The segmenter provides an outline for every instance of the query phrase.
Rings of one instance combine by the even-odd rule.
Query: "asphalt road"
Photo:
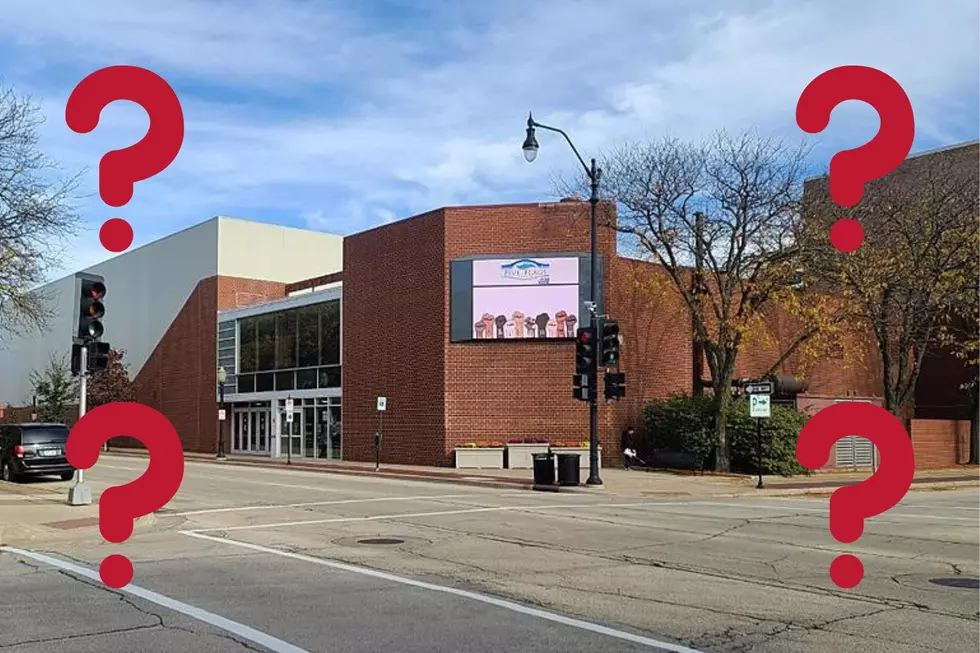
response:
[[[72,508],[62,505],[67,483],[0,484],[0,538],[0,651],[14,653],[61,651],[286,651],[674,651],[787,653],[806,651],[910,652],[915,651],[975,652],[979,646],[980,592],[974,587],[946,587],[933,581],[951,578],[967,586],[978,577],[980,508],[976,489],[911,492],[899,506],[867,523],[863,537],[853,545],[841,545],[828,534],[827,497],[703,498],[655,498],[611,492],[551,494],[188,462],[181,490],[164,510],[138,524],[133,538],[121,545],[105,543],[94,523],[97,507]],[[133,480],[144,468],[143,460],[106,455],[88,476],[95,492]],[[97,578],[98,562],[111,553],[126,553],[135,563],[135,581],[121,591],[106,589]],[[865,580],[854,590],[841,590],[831,583],[827,569],[836,554],[856,553],[865,564]],[[361,543],[378,537],[393,543]]]

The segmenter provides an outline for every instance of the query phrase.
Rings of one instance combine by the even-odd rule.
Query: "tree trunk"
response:
[[[726,363],[721,367],[724,371],[714,385],[715,422],[714,426],[715,432],[715,471],[725,473],[730,472],[730,449],[727,434],[727,423],[732,404],[731,391],[731,384],[733,373],[731,365]]]
[[[980,416],[978,416],[978,410],[980,410],[980,382],[976,382],[972,391],[972,395],[970,425],[970,437],[969,464],[980,464]]]

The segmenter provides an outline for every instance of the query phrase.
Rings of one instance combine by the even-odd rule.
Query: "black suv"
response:
[[[66,458],[65,449],[70,430],[66,425],[57,423],[0,424],[0,480],[13,481],[26,476],[57,475],[63,480],[71,480],[75,471]]]

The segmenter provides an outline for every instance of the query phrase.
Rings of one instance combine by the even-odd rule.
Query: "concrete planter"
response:
[[[548,451],[548,444],[528,443],[507,443],[508,469],[533,469],[533,454],[546,454]]]
[[[504,453],[504,447],[498,448],[455,448],[455,467],[462,469],[503,469]]]
[[[589,448],[576,448],[552,447],[551,451],[555,454],[557,462],[557,454],[579,454],[580,469],[585,470],[589,470],[590,466],[589,455]],[[602,448],[599,446],[598,455],[598,459],[600,470],[602,467]]]

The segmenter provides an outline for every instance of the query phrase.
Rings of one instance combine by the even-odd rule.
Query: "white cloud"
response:
[[[552,195],[551,179],[558,170],[574,174],[579,164],[556,134],[539,134],[542,151],[534,166],[525,164],[519,150],[528,109],[539,120],[566,129],[586,158],[623,139],[670,134],[693,138],[719,127],[750,127],[804,139],[794,122],[795,101],[808,81],[831,66],[856,63],[879,67],[900,80],[916,108],[918,148],[977,137],[978,8],[974,0],[927,1],[727,2],[556,0],[433,4],[388,0],[383,14],[376,3],[202,2],[139,3],[109,0],[94,8],[73,2],[50,2],[43,17],[30,4],[10,3],[0,24],[1,57],[17,62],[0,71],[10,81],[42,98],[49,120],[43,145],[69,168],[91,167],[87,185],[94,192],[97,160],[105,151],[134,143],[146,131],[147,119],[139,107],[111,105],[95,133],[77,136],[63,124],[64,102],[75,83],[98,66],[125,63],[147,66],[166,77],[180,94],[187,119],[183,152],[165,172],[137,185],[134,201],[115,211],[94,200],[86,205],[93,225],[116,214],[132,221],[139,243],[222,212],[297,223],[345,234],[445,204],[543,199]],[[852,103],[837,110],[816,151],[823,157],[869,140],[878,122],[871,108]]]

